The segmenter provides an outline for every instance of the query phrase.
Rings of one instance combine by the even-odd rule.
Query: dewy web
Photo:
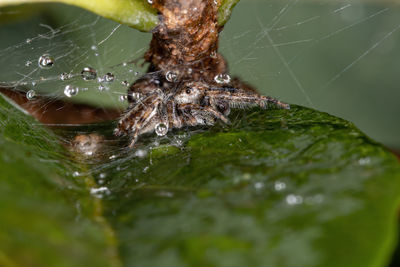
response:
[[[324,109],[318,101],[325,92],[331,90],[331,86],[342,79],[350,71],[377,50],[393,39],[400,27],[400,20],[385,27],[377,34],[371,37],[371,42],[364,46],[336,55],[341,61],[334,67],[330,68],[327,75],[322,78],[316,72],[314,81],[310,72],[306,73],[298,66],[310,57],[319,58],[314,53],[331,41],[346,42],[346,36],[366,25],[380,21],[394,12],[391,7],[384,6],[372,8],[360,1],[335,1],[331,3],[305,0],[267,1],[243,1],[237,7],[221,38],[221,52],[227,59],[231,72],[231,76],[239,76],[253,85],[263,94],[273,96],[288,102]],[[127,104],[126,90],[146,69],[141,58],[146,50],[151,36],[136,31],[130,28],[75,8],[69,7],[73,14],[81,14],[61,17],[61,13],[54,13],[58,18],[54,24],[38,20],[32,30],[37,34],[26,32],[17,42],[9,43],[5,25],[0,37],[4,45],[0,51],[0,86],[25,90],[27,99],[34,101],[39,97],[44,96],[51,101],[62,100],[90,104],[105,108],[124,108]],[[242,18],[255,10],[262,10],[253,16]],[[0,15],[10,14],[10,10]]]

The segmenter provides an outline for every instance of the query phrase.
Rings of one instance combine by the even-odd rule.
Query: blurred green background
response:
[[[221,36],[220,51],[227,58],[231,72],[252,84],[264,94],[280,98],[285,101],[315,108],[352,121],[369,136],[395,150],[400,150],[400,98],[399,83],[400,55],[397,46],[400,36],[400,6],[394,1],[319,1],[299,0],[279,1],[241,0]],[[117,98],[127,90],[122,81],[132,82],[136,78],[135,73],[145,71],[139,66],[114,66],[120,63],[132,60],[143,54],[146,49],[151,36],[96,16],[78,8],[57,4],[5,8],[0,11],[0,82],[28,81],[28,85],[40,92],[63,98],[63,88],[70,83],[87,90],[74,97],[75,101],[90,102],[106,106],[121,105]],[[105,85],[109,89],[99,93],[97,81],[85,82],[78,78],[81,69],[86,66],[97,68],[99,76],[110,71],[116,75],[116,82]],[[50,53],[57,58],[54,68],[45,71],[37,68],[37,58],[44,53]],[[63,82],[57,78],[63,72],[72,74],[72,79]],[[32,66],[25,66],[27,61],[33,61]]]

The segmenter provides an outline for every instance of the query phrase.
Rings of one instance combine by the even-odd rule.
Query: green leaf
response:
[[[380,145],[369,139],[350,123],[324,113],[296,106],[289,110],[254,110],[231,114],[232,125],[192,131],[176,131],[160,140],[151,135],[143,139],[136,150],[121,149],[126,140],[107,142],[105,149],[97,158],[85,160],[70,156],[58,142],[76,133],[104,132],[107,136],[112,132],[113,124],[85,127],[75,131],[56,130],[64,136],[59,137],[49,132],[5,102],[0,100],[0,204],[0,265],[15,265],[86,266],[118,265],[120,261],[125,266],[294,266],[385,266],[393,249],[400,192],[400,167],[396,159]],[[102,195],[102,199],[90,197],[89,188],[107,186],[111,193]],[[74,170],[86,175],[72,177]],[[154,141],[162,143],[155,147]]]
[[[218,21],[219,25],[223,25],[228,21],[235,6],[239,1],[240,0],[222,0],[222,2],[221,6],[218,11],[219,11]]]
[[[139,30],[147,32],[152,30],[158,23],[157,11],[149,5],[147,1],[143,0],[84,0],[86,1],[78,0],[0,0],[0,8],[6,6],[23,4],[44,3],[62,3],[77,6],[88,10],[99,15],[129,26]],[[218,23],[223,26],[229,19],[233,8],[240,0],[223,0],[219,12]]]
[[[120,251],[123,262],[143,266],[209,266],[368,266],[385,266],[392,252],[400,192],[400,169],[397,160],[382,147],[366,137],[350,123],[324,113],[300,107],[294,107],[289,111],[257,111],[231,115],[234,119],[233,125],[225,128],[215,128],[192,136],[182,149],[166,146],[153,149],[147,158],[119,159],[118,166],[121,171],[116,172],[116,166],[110,163],[107,173],[110,190],[115,193],[105,203],[108,216],[120,242]]]
[[[141,31],[149,31],[155,27],[158,23],[157,11],[151,7],[145,0],[72,0],[0,0],[0,7],[11,5],[31,3],[48,3],[55,2],[73,5],[86,9],[101,16],[108,18],[137,29]]]
[[[79,170],[79,166],[68,158],[66,152],[55,135],[46,130],[35,121],[10,105],[0,96],[0,249],[0,266],[118,266],[118,260],[116,256],[115,241],[112,230],[102,216],[102,203],[96,199],[91,198],[88,193],[88,187],[94,183],[90,177],[73,177],[73,173]]]

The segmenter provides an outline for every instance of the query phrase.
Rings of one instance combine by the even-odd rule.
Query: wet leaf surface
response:
[[[84,264],[94,266],[122,264],[128,266],[386,266],[395,241],[396,214],[400,192],[400,168],[395,157],[356,129],[352,124],[327,114],[296,106],[289,110],[250,110],[230,115],[233,124],[209,129],[196,129],[176,131],[163,138],[156,138],[152,134],[142,139],[135,150],[127,150],[128,140],[114,140],[111,135],[114,123],[66,129],[56,129],[56,135],[43,128],[1,99],[0,104],[0,166],[1,170],[0,263],[7,266],[9,262],[22,266],[46,263],[51,266]],[[59,144],[60,140],[65,144],[76,135],[95,133],[105,136],[100,151],[90,157],[74,152],[69,153]]]

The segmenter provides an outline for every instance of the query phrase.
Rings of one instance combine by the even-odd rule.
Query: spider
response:
[[[265,109],[271,105],[285,109],[290,109],[289,105],[270,97],[260,95],[254,91],[244,86],[240,88],[236,86],[241,84],[234,81],[223,85],[216,83],[212,84],[200,81],[188,81],[179,83],[171,83],[159,76],[152,77],[150,76],[141,79],[131,86],[128,93],[129,108],[121,118],[115,131],[116,136],[125,135],[131,136],[132,140],[129,146],[131,148],[135,145],[140,135],[155,131],[157,135],[162,136],[166,135],[168,131],[174,128],[181,128],[187,126],[198,126],[205,125],[212,126],[219,120],[225,123],[229,123],[228,116],[232,107],[233,108],[245,109],[243,108],[258,106]]]

